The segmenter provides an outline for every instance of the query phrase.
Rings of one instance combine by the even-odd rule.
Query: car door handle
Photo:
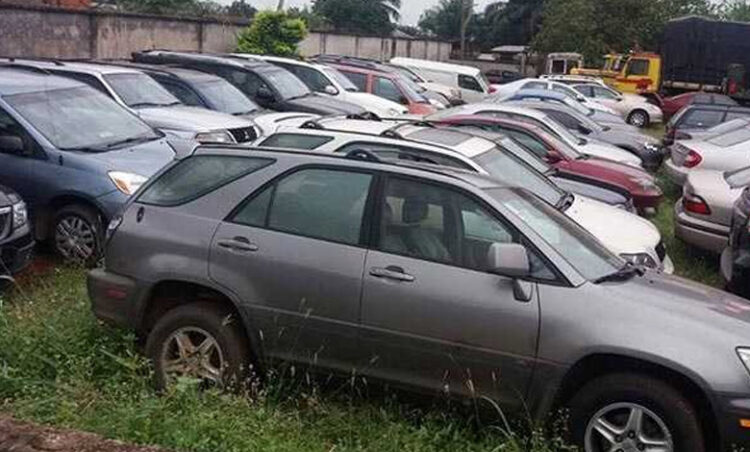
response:
[[[243,237],[236,237],[232,239],[226,239],[218,241],[218,245],[224,248],[229,249],[234,251],[245,252],[253,252],[258,251],[259,247],[257,245],[253,244],[247,239]]]
[[[370,275],[374,276],[374,277],[390,279],[398,281],[407,282],[411,282],[415,281],[415,277],[404,272],[402,268],[395,266],[390,266],[385,268],[374,267],[370,269]]]

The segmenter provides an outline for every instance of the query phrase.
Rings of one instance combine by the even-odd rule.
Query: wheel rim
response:
[[[225,363],[222,351],[216,339],[210,334],[204,330],[196,327],[184,327],[172,333],[165,341],[160,358],[161,362],[161,368],[164,373],[165,381],[169,382],[179,377],[188,377],[200,380],[204,383],[215,385],[221,385],[222,375]]]
[[[61,218],[58,222],[55,229],[55,237],[56,247],[60,254],[66,259],[78,262],[84,262],[89,260],[96,255],[96,247],[97,241],[95,229],[89,222],[79,216],[72,215]]]
[[[636,126],[641,127],[645,126],[647,120],[645,114],[641,112],[636,112],[631,115],[631,124]]]
[[[665,422],[652,411],[640,405],[633,403],[617,403],[606,406],[594,415],[586,428],[585,437],[585,452],[636,452],[640,451],[655,452],[674,452],[672,436]]]

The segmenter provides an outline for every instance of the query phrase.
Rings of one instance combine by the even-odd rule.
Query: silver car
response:
[[[357,149],[346,158],[307,151],[204,148],[165,169],[137,192],[121,215],[110,224],[105,267],[89,273],[88,286],[95,316],[142,333],[147,339],[145,351],[154,363],[157,385],[168,385],[181,375],[220,385],[242,384],[276,359],[424,390],[495,402],[506,412],[519,411],[539,421],[567,406],[571,440],[585,452],[650,450],[689,452],[719,451],[750,444],[746,423],[750,413],[750,304],[733,295],[624,262],[551,206],[522,189],[507,187],[478,174],[417,163],[389,164]]]
[[[710,136],[703,140],[693,139],[678,142],[671,147],[671,156],[665,163],[665,171],[667,175],[675,184],[682,185],[686,180],[688,175],[692,172],[705,170],[726,171],[731,171],[750,166],[750,127],[745,126],[737,128],[728,132]]]

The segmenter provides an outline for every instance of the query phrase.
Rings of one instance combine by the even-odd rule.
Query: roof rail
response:
[[[19,63],[8,63],[0,61],[0,68],[14,69],[27,71],[45,75],[52,75],[52,73],[46,69],[37,67],[30,65],[26,65]]]
[[[352,159],[363,160],[367,161],[372,162],[382,163],[382,160],[374,153],[368,150],[362,149],[353,149],[345,154],[346,159]]]
[[[356,113],[350,114],[345,116],[346,119],[355,120],[361,120],[378,121],[378,122],[382,121],[381,117],[374,113],[369,111],[365,111],[364,113]]]
[[[22,60],[40,62],[48,62],[53,64],[57,66],[64,66],[64,62],[58,59],[53,58],[35,57],[14,57],[0,56],[0,58],[6,59],[14,63],[18,60]],[[23,65],[23,62],[18,63]]]
[[[311,61],[339,64],[349,66],[381,71],[385,72],[387,69],[384,64],[376,60],[366,59],[365,58],[325,54],[319,54],[308,59]]]
[[[421,120],[411,121],[405,120],[382,132],[380,136],[388,138],[397,139],[404,139],[404,137],[398,133],[398,130],[406,126],[424,127],[431,128],[436,128],[435,124],[427,121]]]

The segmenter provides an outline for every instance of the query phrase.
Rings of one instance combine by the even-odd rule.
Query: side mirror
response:
[[[268,87],[262,86],[256,91],[256,96],[260,104],[261,103],[266,103],[266,104],[275,102],[275,97],[272,91]]]
[[[330,96],[335,96],[339,94],[339,90],[332,85],[327,85],[324,89],[325,94],[332,95]]]
[[[559,154],[557,150],[551,149],[547,152],[546,160],[548,163],[553,164],[560,162],[562,160],[562,156]]]
[[[578,132],[579,132],[585,135],[588,135],[592,133],[592,130],[586,127],[581,124],[580,123],[577,127]]]
[[[21,154],[25,151],[25,146],[22,138],[16,135],[0,135],[0,152],[4,153],[17,154]]]
[[[401,96],[399,100],[399,102],[400,104],[408,106],[409,105],[409,101],[405,96]]]
[[[489,272],[503,276],[515,278],[522,278],[527,277],[530,273],[530,264],[526,248],[520,244],[510,243],[493,243],[490,247],[487,254],[487,266]]]
[[[576,98],[580,103],[585,103],[586,101],[586,100],[585,96],[581,95],[577,95]]]

